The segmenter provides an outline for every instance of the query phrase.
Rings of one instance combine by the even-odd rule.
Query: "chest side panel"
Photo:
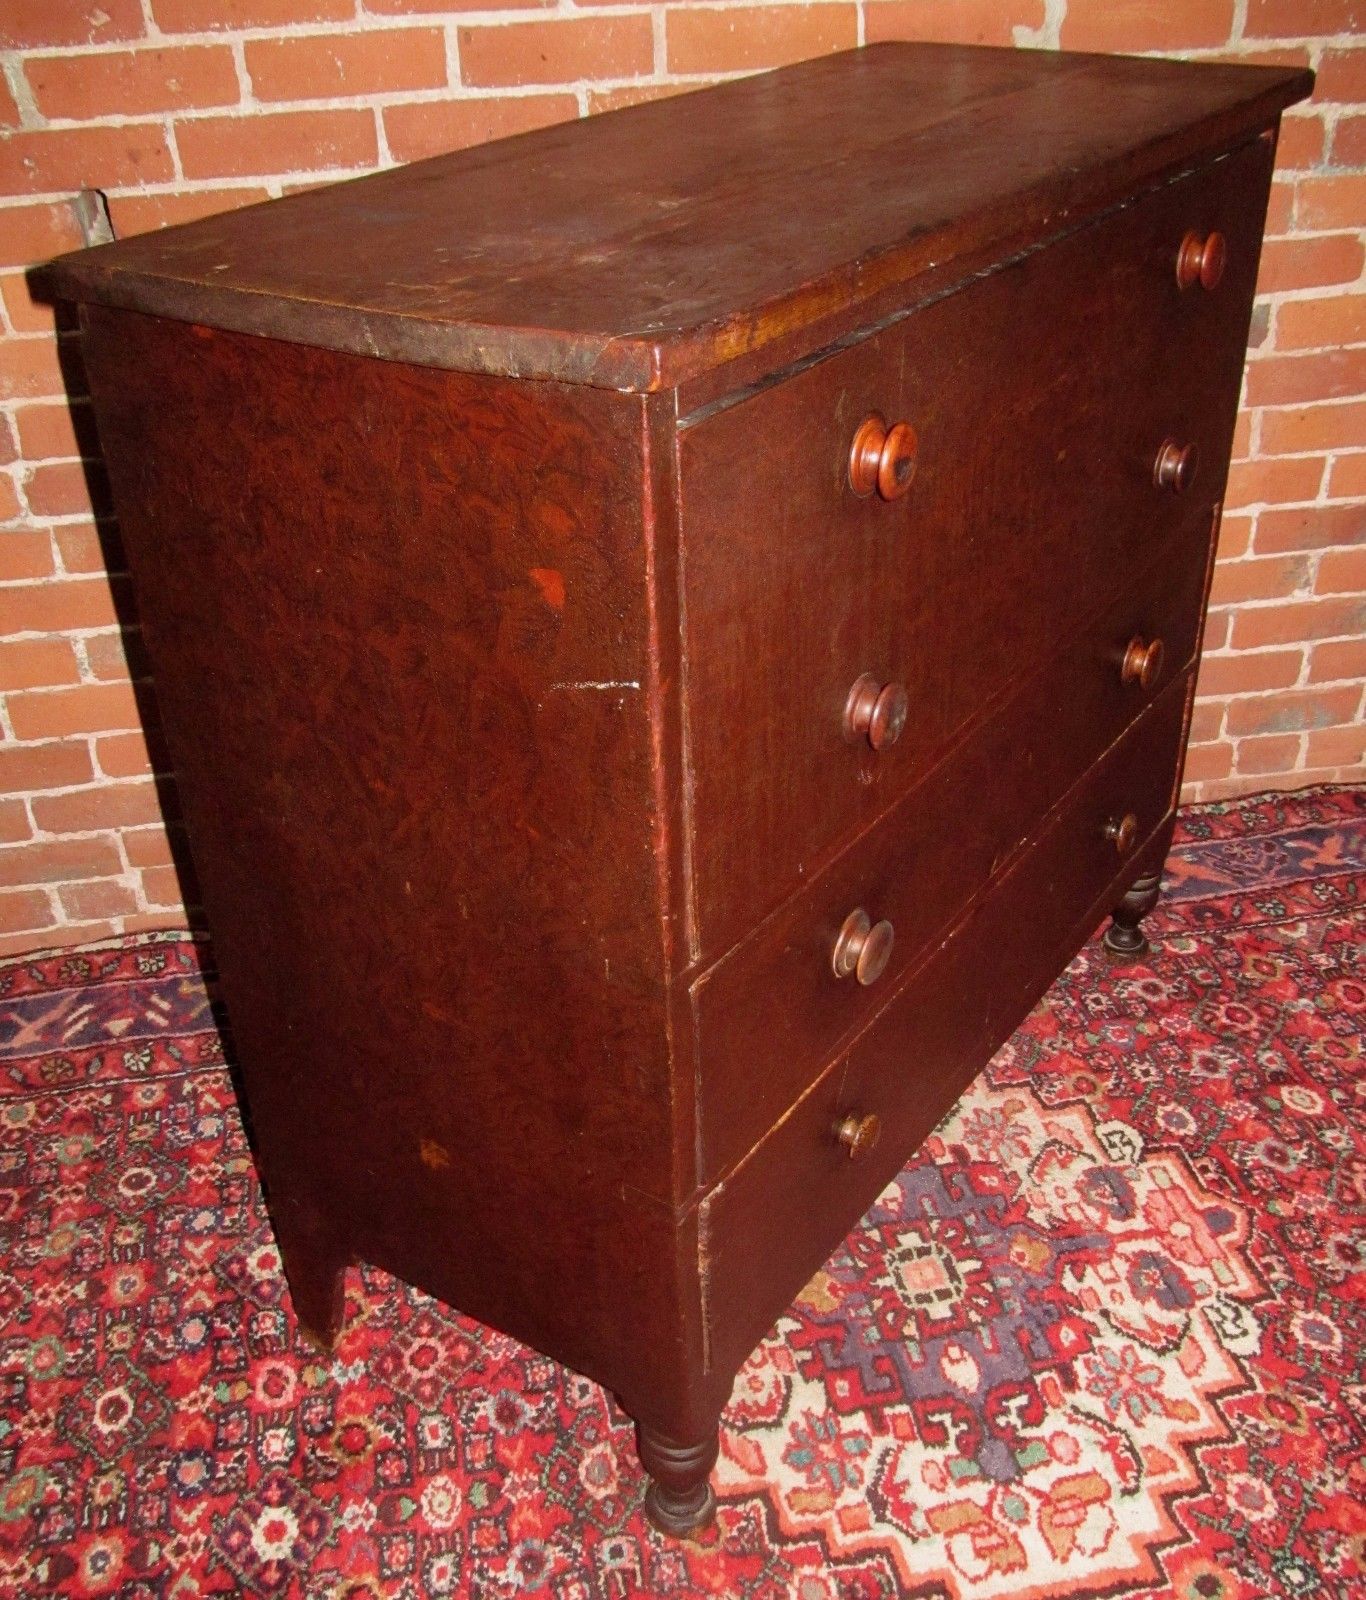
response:
[[[364,1259],[401,1263],[406,1275],[484,1318],[575,1352],[551,1327],[575,1313],[543,1294],[550,1262],[602,1301],[629,1292],[617,1256],[631,1243],[621,1195],[669,1197],[671,1116],[651,743],[639,400],[426,370],[121,314],[92,312],[87,339],[94,395],[268,1185],[312,1195]],[[580,1193],[585,1226],[577,1228],[564,1200]]]

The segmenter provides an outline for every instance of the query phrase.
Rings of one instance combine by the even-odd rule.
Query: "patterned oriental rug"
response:
[[[744,1371],[725,1419],[718,1528],[697,1544],[668,1543],[646,1526],[629,1425],[596,1386],[374,1271],[351,1274],[348,1330],[330,1363],[300,1342],[208,1004],[203,947],[183,936],[143,937],[0,967],[0,1597],[545,1596],[568,1600],[706,1595],[738,1600],[1138,1596],[1230,1600],[1366,1595],[1366,1118],[1363,1114],[1365,790],[1320,790],[1186,813],[1147,960],[1115,968],[1093,941],[769,1337]]]

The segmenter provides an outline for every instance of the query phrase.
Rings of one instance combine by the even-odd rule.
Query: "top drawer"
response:
[[[921,309],[879,333],[680,431],[684,613],[695,908],[702,955],[719,954],[809,873],[842,838],[868,824],[934,761],[949,740],[1064,645],[1072,627],[1162,555],[1178,566],[1203,563],[1210,511],[1226,475],[1273,150],[1263,139]],[[851,440],[872,412],[913,425],[918,443],[916,475],[901,499],[856,495],[848,481]],[[877,751],[843,726],[851,687],[862,676],[905,687],[909,712],[901,738]],[[1175,263],[1184,237],[1218,230],[1228,243],[1224,273],[1215,287],[1179,287]],[[1199,468],[1183,493],[1155,483],[1154,460],[1166,440],[1197,447]]]

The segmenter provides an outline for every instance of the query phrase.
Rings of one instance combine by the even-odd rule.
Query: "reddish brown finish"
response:
[[[303,1323],[325,1344],[338,1332],[346,1263],[370,1260],[608,1384],[635,1418],[652,1520],[679,1535],[709,1518],[719,1412],[753,1343],[1078,946],[1103,906],[1118,903],[1108,943],[1132,952],[1169,836],[1273,152],[1257,135],[1309,82],[1304,73],[898,45],[420,166],[67,261],[60,280],[86,299],[87,363],[291,1292]],[[1182,293],[1171,266],[1187,233],[1230,240],[1218,295]],[[1199,446],[1207,466],[1184,499],[1154,492],[1154,455],[1167,439]]]
[[[1052,659],[964,737],[867,832],[852,839],[826,869],[758,926],[722,961],[707,966],[693,981],[698,1077],[702,1081],[701,1136],[704,1177],[721,1176],[806,1087],[848,1034],[865,1024],[884,996],[960,911],[967,886],[982,884],[1011,861],[1040,819],[1063,801],[1079,770],[1101,757],[1145,704],[1121,679],[1120,665],[1134,632],[1164,636],[1170,645],[1155,693],[1183,671],[1194,657],[1200,610],[1213,552],[1208,507],[1203,527],[1190,530],[1179,561],[1157,560],[1099,616],[1073,622]],[[850,906],[863,906],[892,921],[897,939],[882,987],[870,991],[833,978],[829,954]],[[955,818],[952,850],[943,849],[945,818]],[[734,1061],[746,1063],[742,1075],[730,1070]]]
[[[107,247],[63,266],[61,286],[72,297],[398,360],[513,376],[561,379],[623,389],[662,389],[804,330],[806,354],[828,342],[824,321],[833,313],[867,324],[884,293],[907,305],[911,281],[949,261],[960,275],[1080,222],[1100,208],[1270,126],[1284,106],[1308,94],[1312,75],[1297,69],[1209,65],[1198,72],[1164,61],[887,43],[709,89],[705,108],[682,96],[555,127]]]
[[[810,1278],[812,1260],[823,1260],[844,1236],[848,1218],[860,1216],[991,1055],[1070,957],[1135,870],[1120,867],[1103,835],[1104,820],[1123,802],[1139,812],[1145,843],[1135,860],[1160,862],[1170,836],[1173,787],[1189,683],[1173,684],[1113,754],[1087,777],[1063,813],[985,894],[969,904],[951,936],[887,999],[870,1027],[833,1063],[741,1166],[703,1201],[701,1234],[709,1265],[705,1302],[715,1361],[737,1366],[768,1327],[760,1307],[786,1304]],[[875,1106],[884,1137],[867,1160],[852,1162],[828,1130]]]
[[[837,1126],[837,1139],[846,1150],[851,1160],[867,1156],[878,1144],[881,1134],[881,1120],[875,1113],[860,1116],[855,1114],[847,1115]]]
[[[1176,493],[1185,493],[1195,483],[1199,461],[1199,449],[1194,443],[1179,444],[1170,438],[1160,446],[1155,459],[1152,479],[1157,487],[1169,489]]]
[[[836,842],[868,826],[974,722],[987,716],[1065,642],[1058,618],[1071,630],[1160,556],[1175,570],[1204,560],[1210,505],[1220,490],[1230,452],[1273,150],[1256,140],[1241,150],[779,382],[687,423],[678,437],[683,527],[683,621],[691,697],[709,713],[689,723],[696,956],[717,957],[828,860]],[[846,443],[871,411],[916,419],[921,461],[912,493],[891,505],[847,488]],[[854,674],[903,683],[914,714],[901,740],[872,759],[844,740],[840,721]],[[1178,290],[1170,262],[1192,215],[1215,222],[1238,244],[1219,294],[1190,296]],[[1152,487],[1154,458],[1165,438],[1199,443],[1207,468],[1186,496]],[[750,559],[735,559],[739,529],[763,530]],[[969,650],[943,648],[948,628],[974,642]],[[782,661],[781,673],[752,670],[765,661]]]
[[[1177,277],[1179,286],[1185,290],[1198,283],[1206,292],[1215,289],[1222,279],[1227,260],[1227,243],[1223,234],[1217,230],[1203,236],[1193,230],[1183,239],[1177,258]]]
[[[874,413],[861,424],[855,435],[850,451],[848,476],[851,490],[862,498],[876,493],[885,501],[898,500],[910,490],[917,467],[918,440],[914,429],[907,422],[897,422],[889,427],[878,413]]]
[[[865,736],[872,750],[881,750],[895,743],[904,730],[909,708],[909,701],[904,685],[893,683],[882,685],[871,674],[863,674],[853,685],[846,703],[843,722],[846,739],[853,743]]]
[[[1160,637],[1145,643],[1141,635],[1135,635],[1126,649],[1121,668],[1121,681],[1126,685],[1136,684],[1145,692],[1150,691],[1161,676],[1165,655],[1165,645]]]

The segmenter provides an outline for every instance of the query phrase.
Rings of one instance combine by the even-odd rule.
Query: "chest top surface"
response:
[[[671,386],[845,310],[856,328],[860,304],[957,256],[983,259],[1064,229],[1143,186],[1256,133],[1313,85],[1307,71],[927,44],[883,44],[516,137],[65,257],[54,266],[53,289],[69,297],[419,364],[643,391]]]

